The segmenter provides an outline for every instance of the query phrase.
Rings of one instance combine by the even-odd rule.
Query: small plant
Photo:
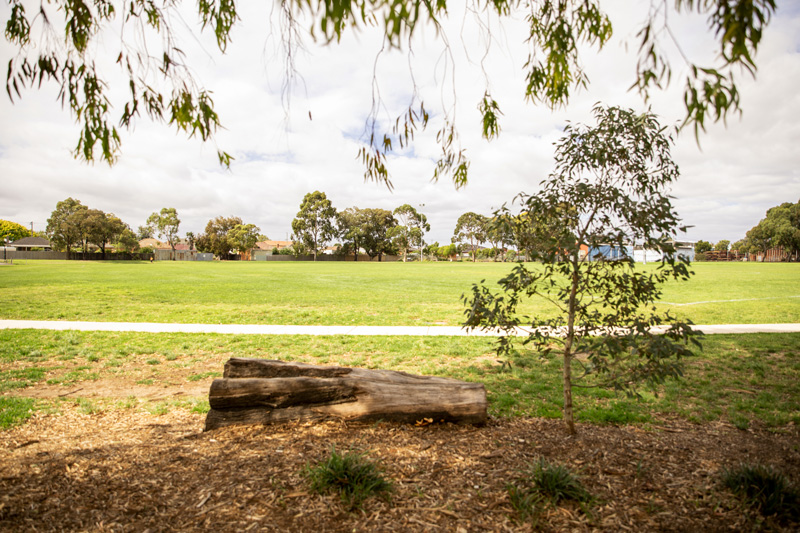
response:
[[[304,474],[310,482],[312,490],[319,493],[325,493],[333,491],[339,492],[342,502],[349,510],[358,509],[366,498],[374,494],[385,493],[391,491],[391,483],[384,478],[378,465],[367,459],[364,454],[354,453],[339,454],[333,446],[329,459],[314,466],[306,465]]]
[[[723,470],[721,479],[723,486],[745,501],[747,505],[756,509],[764,516],[775,515],[779,518],[797,517],[800,512],[800,492],[792,486],[786,476],[769,466],[742,464],[729,470]]]
[[[578,477],[566,466],[550,462],[541,457],[519,481],[517,485],[512,484],[507,487],[512,506],[520,515],[522,519],[535,517],[547,506],[555,506],[564,501],[573,501],[583,504],[590,504],[593,498],[583,485]]]

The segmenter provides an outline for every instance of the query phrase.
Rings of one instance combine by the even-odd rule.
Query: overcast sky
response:
[[[113,169],[102,163],[90,165],[73,160],[70,152],[78,140],[78,127],[56,99],[57,87],[28,90],[13,105],[5,94],[0,100],[0,217],[42,231],[57,202],[71,196],[91,207],[114,213],[134,229],[162,207],[176,207],[182,231],[202,232],[209,218],[234,215],[260,227],[271,239],[285,240],[304,194],[316,190],[325,192],[338,210],[353,206],[392,208],[409,203],[427,215],[432,228],[425,241],[449,244],[458,215],[470,210],[488,215],[521,191],[533,193],[552,168],[553,145],[567,121],[591,123],[590,111],[596,102],[645,110],[639,94],[627,90],[634,81],[638,26],[645,17],[650,2],[602,1],[614,25],[614,39],[598,54],[592,50],[582,57],[591,85],[572,97],[567,108],[554,111],[523,101],[524,66],[527,56],[523,20],[492,25],[493,42],[480,68],[485,45],[471,15],[453,11],[444,28],[452,54],[448,56],[432,30],[419,34],[409,52],[384,52],[377,61],[377,78],[384,107],[379,118],[388,123],[408,105],[413,87],[409,71],[411,64],[418,89],[432,115],[429,131],[418,136],[414,146],[389,158],[394,191],[378,183],[365,183],[358,154],[372,100],[373,69],[381,43],[379,35],[366,32],[348,36],[340,43],[322,47],[305,38],[306,50],[297,59],[298,74],[287,110],[282,98],[284,77],[279,38],[269,35],[279,22],[270,7],[244,5],[227,54],[221,55],[207,36],[182,43],[197,77],[211,91],[225,128],[211,144],[188,138],[168,127],[140,119],[132,132],[122,131],[122,156]],[[689,229],[688,240],[739,240],[773,206],[800,198],[800,8],[795,0],[779,0],[777,14],[765,33],[757,58],[757,80],[744,73],[738,76],[743,117],[730,117],[727,125],[710,125],[698,144],[690,131],[680,135],[672,153],[682,172],[672,191],[678,211]],[[438,152],[434,137],[443,108],[454,108],[462,145],[471,161],[469,185],[457,191],[449,180],[430,182]],[[713,63],[715,47],[702,17],[672,16],[669,21],[684,54],[694,61]],[[664,42],[673,59],[672,85],[666,92],[654,94],[650,104],[665,125],[675,124],[683,117],[682,84],[687,70],[674,45]],[[481,138],[477,105],[488,87],[502,109],[501,136],[490,143]],[[100,62],[116,58],[115,37],[109,34],[97,54]],[[236,157],[229,171],[219,166],[216,155],[217,146]],[[3,65],[10,59],[12,50],[4,40],[0,46]],[[5,21],[10,6],[3,1],[0,13]],[[196,15],[185,14],[187,25],[194,26]]]

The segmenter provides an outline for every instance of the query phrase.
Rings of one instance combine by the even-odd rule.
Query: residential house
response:
[[[26,237],[10,243],[9,244],[9,251],[13,246],[16,250],[23,251],[29,251],[35,249],[41,249],[45,251],[52,251],[52,247],[48,239],[40,237]]]

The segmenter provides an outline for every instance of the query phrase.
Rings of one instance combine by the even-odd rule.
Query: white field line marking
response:
[[[757,301],[782,299],[793,298],[800,298],[800,295],[792,295],[789,296],[757,298],[739,299],[718,300],[700,301],[696,302],[680,303],[661,301],[657,303],[674,306],[687,306],[703,304],[714,303],[742,302],[747,301]]]

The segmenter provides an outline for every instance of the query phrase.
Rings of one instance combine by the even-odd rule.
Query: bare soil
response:
[[[483,427],[436,424],[422,426],[382,424],[358,425],[337,422],[241,427],[202,432],[204,416],[177,408],[161,416],[134,409],[114,409],[89,415],[73,404],[63,403],[57,413],[38,413],[26,424],[0,433],[0,531],[316,531],[568,531],[689,531],[798,530],[800,521],[776,523],[749,510],[719,486],[720,470],[745,462],[771,464],[796,482],[800,477],[800,431],[793,425],[776,432],[757,427],[743,432],[724,423],[696,426],[680,420],[663,420],[651,428],[580,425],[578,437],[566,437],[559,420],[519,419],[493,420]],[[336,496],[310,493],[302,468],[327,458],[333,445],[340,451],[358,450],[379,461],[394,486],[390,499],[370,498],[359,511],[347,512]],[[586,511],[570,504],[545,510],[536,521],[520,521],[510,503],[506,487],[539,456],[573,467],[597,501]]]

